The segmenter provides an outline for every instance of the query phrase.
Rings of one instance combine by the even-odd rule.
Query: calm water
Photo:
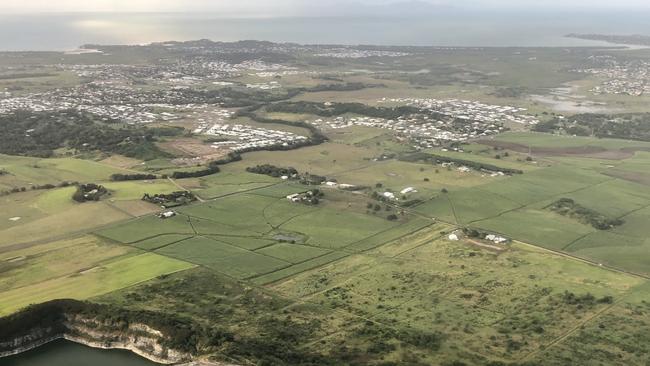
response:
[[[563,38],[568,33],[650,34],[649,14],[592,13],[588,11],[581,13],[488,13],[448,12],[415,18],[360,17],[237,19],[221,19],[215,14],[159,13],[111,13],[95,14],[91,13],[20,15],[0,14],[0,50],[70,50],[87,43],[104,44],[139,44],[157,41],[203,39],[226,41],[250,39],[284,42],[335,44],[418,45],[429,46],[577,46],[600,45],[603,43]]]
[[[159,364],[151,362],[132,353],[127,351],[117,350],[108,350],[94,349],[70,342],[62,340],[50,343],[44,346],[20,355],[0,359],[0,366],[159,366]]]

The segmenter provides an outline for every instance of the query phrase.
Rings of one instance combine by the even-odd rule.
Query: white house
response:
[[[417,193],[417,190],[413,187],[407,187],[400,192],[402,195],[410,193]]]

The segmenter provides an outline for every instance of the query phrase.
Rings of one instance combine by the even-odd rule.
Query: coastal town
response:
[[[619,94],[633,96],[642,96],[650,93],[650,62],[641,60],[625,61],[619,61],[616,57],[605,55],[599,56],[590,56],[589,61],[590,67],[579,68],[571,70],[578,73],[594,75],[601,81],[600,85],[594,87],[590,90],[594,95],[607,94]]]
[[[446,115],[455,118],[463,120],[471,120],[480,122],[493,124],[505,122],[510,122],[525,125],[536,125],[539,121],[535,116],[523,114],[527,109],[512,106],[490,105],[478,101],[474,101],[455,99],[443,99],[393,98],[384,98],[379,102],[386,103],[401,104]]]
[[[420,109],[422,113],[390,119],[377,118],[362,116],[340,116],[330,119],[320,118],[309,122],[324,129],[341,129],[356,126],[372,127],[389,130],[410,141],[414,148],[429,148],[452,142],[462,142],[473,139],[494,135],[507,130],[506,122],[510,122],[525,125],[533,125],[539,122],[536,117],[522,113],[526,109],[506,106],[489,105],[474,101],[468,101],[453,99],[446,100],[401,98],[395,99],[382,98],[379,102],[388,104],[411,106]],[[433,118],[431,112],[443,117]]]

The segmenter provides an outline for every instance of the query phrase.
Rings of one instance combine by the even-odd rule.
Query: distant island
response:
[[[650,36],[642,35],[614,35],[592,34],[580,34],[573,33],[565,35],[565,37],[578,39],[600,41],[604,41],[610,43],[618,44],[635,45],[650,46]]]

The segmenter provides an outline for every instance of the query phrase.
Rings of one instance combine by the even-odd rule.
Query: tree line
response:
[[[114,174],[110,176],[110,180],[113,181],[127,181],[148,180],[153,180],[158,179],[158,176],[154,174],[139,173],[135,174],[121,174],[117,173],[119,174]]]
[[[624,220],[617,218],[610,218],[594,210],[585,207],[579,204],[572,199],[568,198],[562,198],[545,207],[561,215],[574,218],[599,230],[608,230],[614,227],[624,224]]]
[[[177,171],[173,172],[171,176],[173,179],[196,178],[203,177],[219,173],[220,169],[219,166],[242,160],[241,154],[236,152],[232,152],[222,159],[214,160],[208,163],[206,168],[198,170],[188,171]]]
[[[445,163],[468,167],[477,170],[482,170],[492,172],[501,172],[508,175],[519,174],[523,174],[523,170],[500,167],[495,165],[462,159],[421,152],[417,153],[405,154],[400,156],[398,160],[409,162],[425,162],[433,164],[443,164]]]
[[[288,177],[294,177],[298,175],[298,171],[294,168],[290,167],[286,168],[276,166],[268,164],[262,164],[264,165],[259,165],[252,167],[246,168],[246,171],[251,173],[258,174],[266,175],[277,178],[285,176]]]
[[[326,104],[314,102],[300,101],[298,102],[282,102],[273,104],[266,107],[267,112],[295,113],[296,114],[311,114],[326,117],[333,117],[348,114],[356,114],[374,118],[393,119],[410,115],[424,113],[421,109],[409,106],[387,107],[380,107],[370,106],[360,103],[332,103]],[[430,115],[439,119],[446,116],[433,112],[426,112]]]
[[[25,192],[29,190],[48,190],[58,188],[63,188],[80,184],[77,182],[71,182],[66,181],[56,184],[52,184],[32,185],[28,188],[24,186],[22,187],[15,187],[8,190],[4,190],[0,191],[0,196],[4,196],[9,195],[15,193]]]
[[[535,125],[533,129],[538,132],[555,133],[562,133],[579,136],[591,136],[601,138],[613,138],[644,141],[650,141],[650,113],[636,113],[612,115],[587,113],[588,114],[579,114],[569,117],[562,118],[557,116],[547,121]]]

